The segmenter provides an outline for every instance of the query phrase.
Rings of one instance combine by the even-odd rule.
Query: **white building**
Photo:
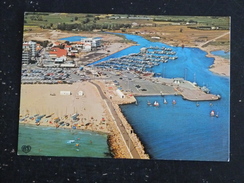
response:
[[[125,96],[122,92],[121,90],[117,89],[116,91],[117,95],[121,98],[125,98]]]
[[[60,95],[71,95],[71,92],[69,91],[60,91]]]
[[[55,58],[54,62],[60,64],[60,63],[64,63],[67,59],[67,57],[63,56],[64,57]]]
[[[78,94],[79,96],[83,96],[84,94],[84,92],[83,91],[79,91]]]
[[[36,56],[36,42],[30,41],[28,42],[24,42],[22,45],[22,64],[29,64],[31,60],[31,58]]]
[[[34,58],[36,54],[36,42],[30,41],[29,42],[29,43],[31,51],[31,54]]]
[[[101,39],[95,38],[84,38],[80,40],[82,41],[81,42],[84,46],[85,49],[87,47],[96,48],[101,46]]]
[[[31,54],[30,50],[26,49],[24,51],[23,49],[22,56],[22,64],[29,64],[31,59]]]
[[[36,42],[30,41],[28,42],[24,42],[22,48],[24,49],[22,50],[29,49],[30,49],[31,53],[31,57],[32,55],[34,57],[36,54]]]

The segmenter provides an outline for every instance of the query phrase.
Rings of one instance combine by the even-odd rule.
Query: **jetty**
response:
[[[158,77],[154,77],[151,75],[144,75],[143,73],[139,74],[135,72],[127,72],[125,71],[119,74],[116,73],[111,75],[107,78],[99,79],[98,80],[108,83],[108,85],[115,86],[128,95],[139,96],[158,96],[173,95],[177,95],[182,96],[182,98],[187,100],[194,101],[210,101],[219,100],[221,97],[217,94],[212,94],[210,90],[206,88],[208,87],[199,86],[198,87],[196,83],[185,80],[182,78],[173,78],[173,79]]]

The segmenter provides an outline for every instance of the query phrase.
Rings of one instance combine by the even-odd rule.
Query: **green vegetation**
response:
[[[166,25],[170,25],[173,23],[178,23],[182,25],[188,25],[190,24],[192,28],[202,27],[206,26],[211,27],[219,27],[219,29],[230,29],[229,21],[229,17],[221,17],[191,16],[167,16],[139,15],[103,14],[78,14],[58,13],[36,12],[25,12],[24,26],[37,26],[43,29],[57,29],[71,31],[91,31],[95,29],[103,31],[106,30],[119,30],[122,32],[126,32],[126,29],[135,28],[146,26],[151,26],[158,27]]]

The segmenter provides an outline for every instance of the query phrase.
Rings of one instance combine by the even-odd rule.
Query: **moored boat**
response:
[[[167,104],[167,100],[165,98],[164,100],[164,104]]]
[[[215,116],[215,112],[212,110],[210,113],[211,118],[212,117]]]
[[[156,100],[153,105],[155,106],[159,106],[159,104]]]
[[[218,112],[215,116],[217,119],[219,116]]]

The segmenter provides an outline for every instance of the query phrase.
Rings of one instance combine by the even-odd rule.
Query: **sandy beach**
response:
[[[74,127],[79,130],[89,130],[108,134],[108,142],[114,158],[131,158],[131,156],[124,138],[115,121],[107,102],[103,99],[96,86],[92,82],[98,85],[104,93],[107,99],[110,99],[114,110],[121,121],[121,125],[125,128],[125,132],[127,133],[139,155],[143,159],[149,159],[149,157],[146,153],[143,146],[135,133],[131,133],[133,129],[121,112],[119,105],[122,104],[135,102],[135,97],[125,93],[126,98],[122,99],[116,94],[116,87],[105,83],[101,81],[93,81],[78,82],[71,84],[59,84],[55,85],[39,84],[32,85],[22,84],[21,89],[20,114],[20,123],[49,126],[53,126],[57,128],[72,128]],[[109,34],[90,33],[80,34],[51,30],[41,33],[25,33],[24,38],[25,41],[34,40],[43,41],[47,40],[51,42],[55,42],[61,38],[80,35],[87,37],[103,37],[104,41],[110,43],[105,46],[110,52],[105,55],[114,53],[133,45],[130,43],[122,43],[123,39],[124,38]],[[222,47],[209,45],[205,46],[195,45],[190,45],[188,46],[197,47],[207,52],[207,56],[215,59],[213,64],[210,69],[214,73],[225,76],[230,76],[230,60],[217,56],[211,54],[210,51],[221,50],[229,51],[226,46]],[[37,115],[44,115],[38,123],[36,123],[34,116]],[[69,91],[72,95],[61,95],[59,91]],[[78,115],[76,121],[71,117],[75,114]],[[93,58],[93,62],[102,58]],[[58,126],[55,120],[59,118]],[[83,93],[83,95],[79,95],[79,91]],[[168,41],[163,42],[170,45]],[[61,125],[59,125],[60,122],[65,122]]]
[[[54,119],[56,118],[60,118],[60,120],[71,124],[65,128],[71,128],[71,125],[76,123],[77,128],[108,133],[106,122],[108,119],[104,106],[103,102],[93,85],[88,82],[83,82],[81,83],[75,83],[71,85],[66,84],[58,85],[46,85],[42,84],[34,85],[22,85],[21,88],[20,119],[23,119],[26,115],[30,116],[26,120],[20,123],[28,123],[35,124],[35,120],[29,118],[37,114],[42,115],[46,115],[41,119],[40,124],[50,126],[55,126]],[[71,116],[74,114],[78,114],[79,121],[72,121]],[[61,95],[59,91],[70,91],[72,95]],[[83,92],[82,96],[78,95],[79,90]],[[51,116],[48,119],[47,116]]]
[[[20,115],[20,123],[25,124],[30,124],[40,126],[52,126],[58,128],[66,128],[70,129],[74,127],[78,130],[88,130],[108,134],[108,142],[114,158],[131,158],[122,137],[113,120],[113,118],[105,101],[101,97],[95,86],[89,82],[78,82],[71,85],[66,84],[52,85],[37,84],[35,85],[22,85],[21,88]],[[132,129],[132,128],[123,116],[117,103],[123,103],[114,92],[108,92],[107,95],[112,95],[114,99],[113,101],[115,109],[129,133]],[[148,159],[148,157],[145,153],[144,148],[135,134],[133,133],[130,138],[131,138],[138,150],[141,158]],[[36,118],[33,117],[38,114],[38,116],[45,115],[37,124],[36,122]],[[70,91],[72,95],[60,95],[60,91]],[[136,100],[132,97],[128,97],[126,101],[130,103]],[[72,114],[78,114],[78,120],[74,121],[72,118]],[[101,86],[104,90],[105,85],[100,82],[94,82]],[[66,124],[70,124],[65,126],[58,125],[62,120]],[[82,96],[78,95],[79,90],[83,92]],[[57,118],[61,119],[58,123],[54,122]]]
[[[222,50],[226,51],[230,51],[225,47],[218,47],[213,46],[209,46],[205,47],[201,47],[199,48],[207,52],[207,57],[213,57],[214,59],[214,63],[209,70],[215,73],[223,76],[227,76],[230,77],[230,59],[226,59],[222,57],[211,54],[212,51]]]

